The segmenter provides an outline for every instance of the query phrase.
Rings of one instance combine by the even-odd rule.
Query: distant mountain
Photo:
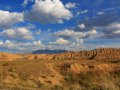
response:
[[[67,50],[52,50],[47,49],[43,50],[37,50],[32,52],[32,54],[56,54],[68,52]]]

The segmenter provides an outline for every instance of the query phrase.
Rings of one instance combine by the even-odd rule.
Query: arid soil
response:
[[[106,48],[101,48],[103,49],[99,49],[87,51],[74,52],[70,52],[59,54],[51,54],[53,55],[45,54],[40,54],[42,55],[36,54],[16,54],[4,53],[0,53],[0,90],[120,90],[120,49]]]

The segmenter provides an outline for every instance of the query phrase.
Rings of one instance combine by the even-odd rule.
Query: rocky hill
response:
[[[120,49],[110,48],[103,48],[99,49],[85,51],[75,52],[68,52],[60,54],[51,54],[53,55],[45,54],[30,54],[26,55],[26,58],[30,60],[111,60],[116,59],[114,60],[119,59],[120,59]]]
[[[32,54],[55,54],[64,53],[68,51],[66,50],[52,50],[46,49],[44,50],[37,50],[32,52]]]
[[[68,52],[57,54],[16,54],[4,53],[0,53],[0,60],[18,60],[22,59],[29,60],[120,60],[120,49],[112,48],[99,48],[101,49],[89,50],[82,51],[76,52]]]

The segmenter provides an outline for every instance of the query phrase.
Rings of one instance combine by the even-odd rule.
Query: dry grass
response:
[[[109,62],[109,63],[97,61],[60,61],[45,61],[40,60],[42,61],[13,61],[9,62],[9,61],[0,62],[0,90],[120,90],[120,63],[118,62]],[[84,67],[86,67],[89,69],[84,69],[87,71],[81,72]]]

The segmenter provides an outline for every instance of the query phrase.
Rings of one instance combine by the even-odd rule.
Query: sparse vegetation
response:
[[[66,62],[61,61],[57,62],[58,61],[53,61],[49,62],[49,61],[44,62],[38,61],[14,61],[10,62],[0,62],[0,69],[3,69],[1,73],[0,72],[1,80],[0,85],[0,89],[11,90],[52,90],[119,90],[120,88],[120,73],[119,62],[117,63],[111,63],[113,62],[107,63],[107,65],[111,65],[111,68],[113,68],[113,71],[109,71],[109,69],[104,72],[104,71],[101,70],[104,69],[106,69],[101,64],[103,63],[104,65],[104,62],[95,61],[90,64],[90,61],[88,66],[87,61],[78,62],[74,61],[72,62],[66,61]],[[77,73],[71,71],[71,66],[76,65],[75,63],[78,63],[78,65],[81,65],[85,68],[87,64],[89,71]],[[100,69],[96,69],[97,65],[98,65],[97,62],[100,64],[102,69],[99,70]],[[74,67],[74,68],[78,69],[75,67]],[[91,65],[94,64],[96,65]],[[55,83],[57,84],[52,84]],[[115,65],[115,69],[114,67]],[[55,75],[56,74],[58,75]]]
[[[78,90],[89,90],[87,89],[92,90],[118,90],[120,89],[119,82],[120,84],[120,79],[118,75],[114,73],[114,75],[110,74],[106,75],[102,74],[98,75],[98,74],[91,72],[93,73],[89,72],[85,74],[80,74],[75,76],[71,74],[68,74],[65,78],[65,80],[68,85],[69,86],[78,84],[76,85],[78,85],[82,88]],[[73,87],[76,88],[76,86]],[[74,90],[73,88],[72,90]]]
[[[7,61],[0,61],[0,90],[120,90],[120,63],[119,56],[116,60],[114,57],[114,55],[108,59],[107,58],[108,58],[109,50],[108,53],[108,54],[103,55],[102,53],[102,52],[106,52],[108,51],[102,50],[102,51],[99,55],[91,58],[91,52],[88,53],[86,52],[77,53],[75,56],[74,53],[59,54],[54,56],[54,55],[50,57],[50,56],[43,55],[41,60],[41,56],[42,55],[36,57],[39,58],[40,60],[31,60],[29,55],[25,57],[29,57],[27,58],[23,58],[22,56],[17,60]],[[86,60],[78,60],[81,56],[79,55],[86,56],[84,57],[88,59]],[[36,55],[34,56],[33,54],[32,59],[37,56]],[[46,61],[43,57],[48,58]],[[102,59],[100,58],[102,54],[103,56]],[[55,59],[51,60],[53,56],[54,58]],[[107,59],[101,60],[104,58],[106,58]],[[90,58],[91,59],[89,61],[88,58]],[[65,60],[64,59],[64,58],[68,58]],[[15,55],[16,57],[14,58],[17,58],[17,56]],[[21,57],[22,57],[22,59],[20,59]],[[12,59],[10,58],[9,58],[10,60]],[[68,59],[69,57],[69,60],[67,60]],[[73,60],[71,59],[74,58]]]

